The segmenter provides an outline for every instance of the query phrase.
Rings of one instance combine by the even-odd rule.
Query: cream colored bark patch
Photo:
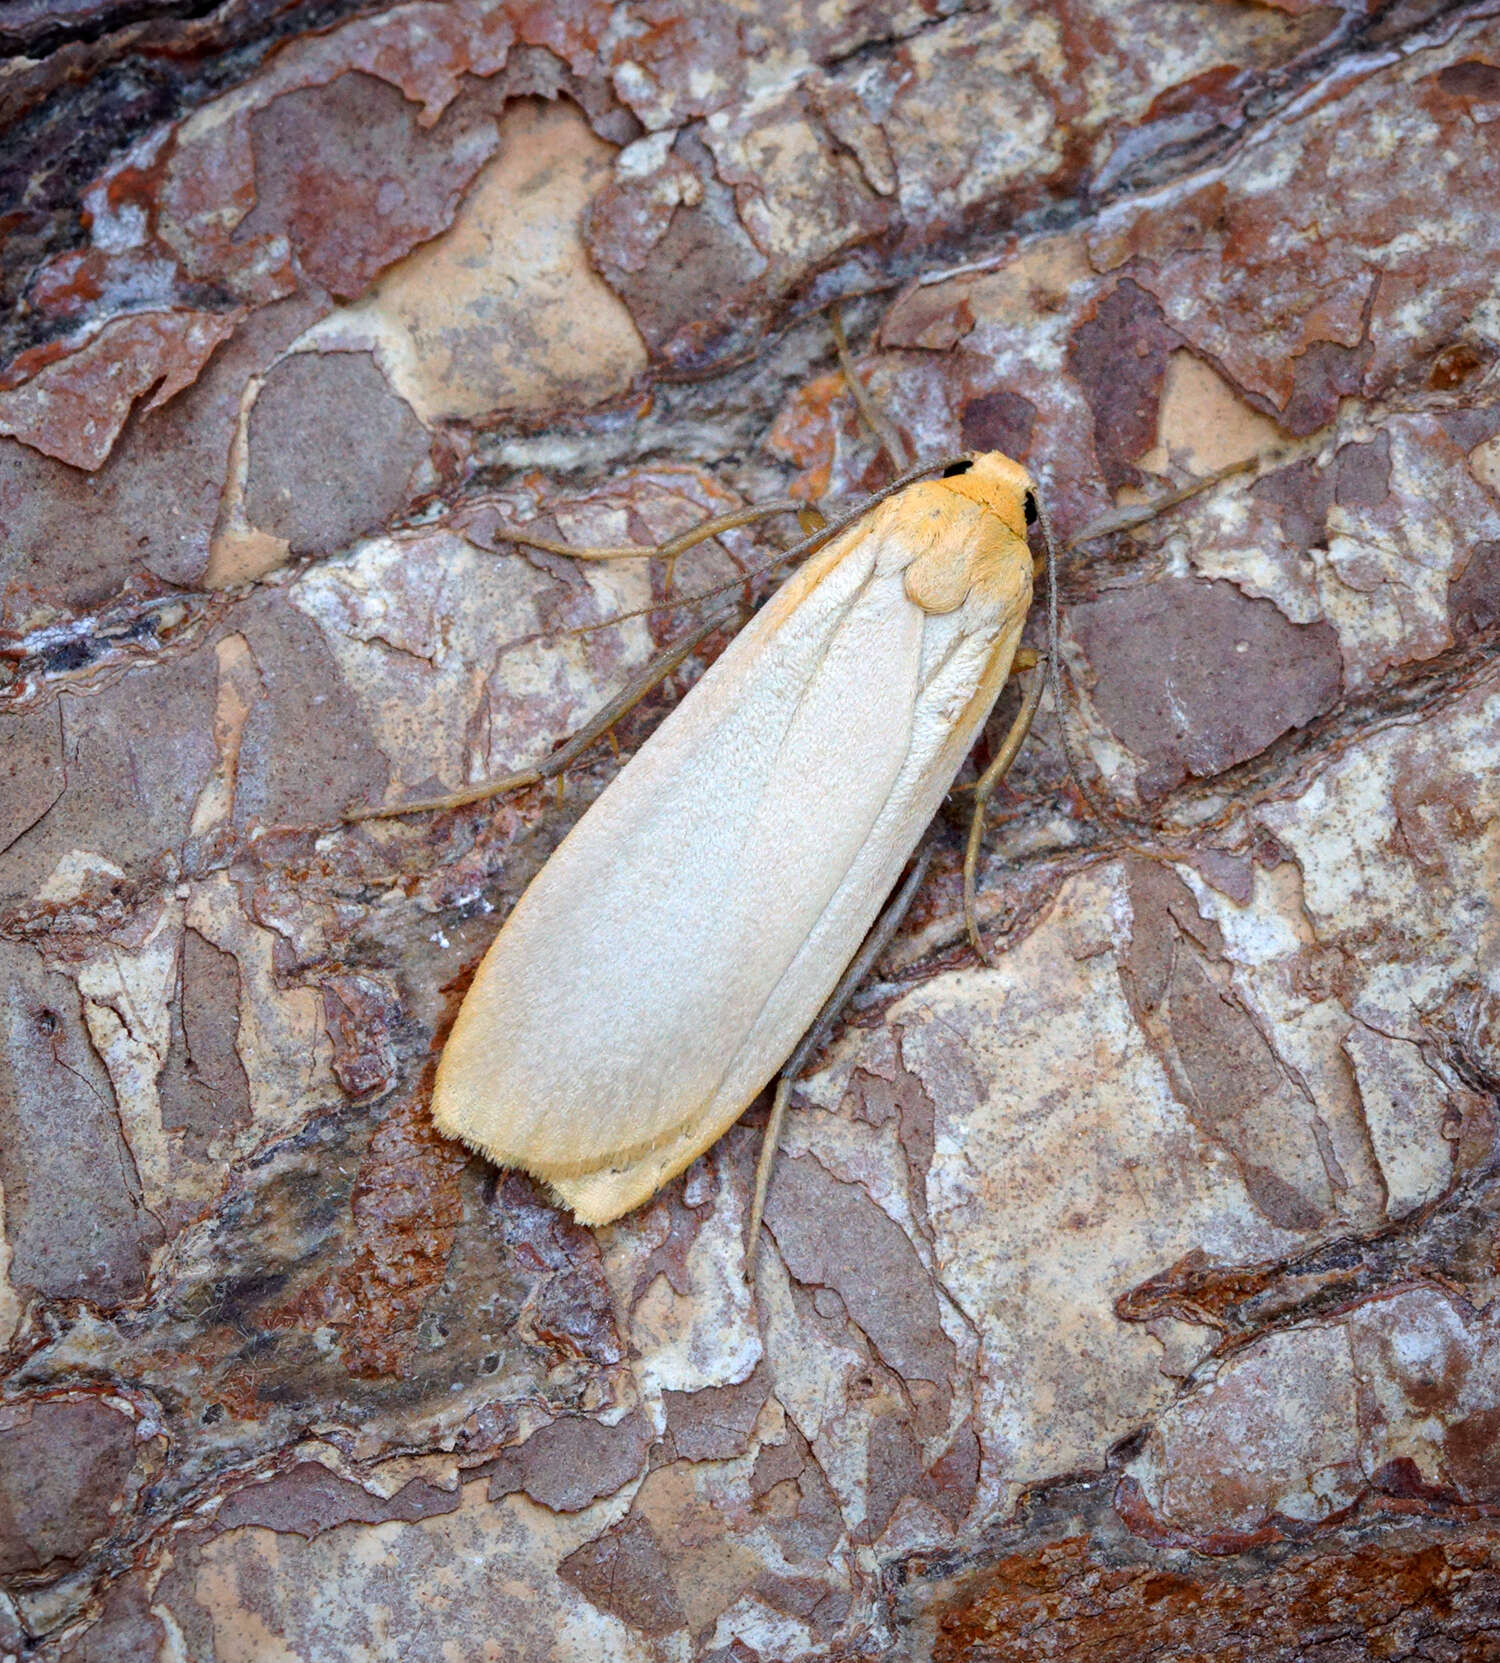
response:
[[[3,1185],[0,1185],[0,1345],[8,1344],[20,1320],[21,1304],[9,1276],[13,1254],[5,1228],[5,1199]]]
[[[1224,1261],[1253,1260],[1287,1251],[1300,1237],[1271,1223],[1249,1192],[1232,1149],[1206,1135],[1185,1109],[1127,1006],[1118,969],[1130,922],[1121,873],[1104,869],[1067,883],[1048,922],[987,970],[954,972],[930,980],[893,1005],[886,1020],[899,1031],[901,1060],[935,1106],[934,1151],[926,1181],[937,1275],[980,1336],[978,1401],[986,1470],[1004,1480],[1000,1506],[1040,1474],[1096,1466],[1109,1443],[1162,1409],[1175,1392],[1157,1338],[1114,1315],[1118,1296],[1195,1248]],[[1183,1367],[1180,1333],[1173,1368]]]
[[[465,1485],[456,1511],[415,1522],[330,1530],[312,1540],[253,1526],[230,1530],[204,1546],[193,1574],[193,1599],[211,1624],[215,1657],[222,1663],[308,1663],[331,1657],[374,1663],[376,1658],[400,1656],[466,1663],[468,1659],[528,1658],[528,1663],[567,1663],[584,1658],[610,1659],[612,1663],[650,1663],[664,1654],[619,1618],[599,1609],[549,1569],[608,1530],[624,1512],[625,1498],[610,1498],[573,1514],[558,1515],[518,1494],[490,1503],[481,1480]],[[417,1580],[398,1575],[398,1541],[420,1545],[433,1574]],[[505,1638],[495,1648],[460,1647],[453,1636],[483,1630]]]
[[[162,1121],[159,1081],[171,1043],[171,1001],[175,989],[182,920],[180,905],[168,901],[133,952],[116,941],[101,943],[102,950],[74,972],[92,1045],[109,1073],[122,1131],[139,1175],[145,1206],[157,1212],[171,1199],[171,1156]]]
[[[1188,351],[1178,349],[1169,358],[1158,418],[1158,444],[1141,458],[1141,466],[1149,472],[1164,473],[1174,460],[1196,474],[1208,474],[1261,454],[1279,443],[1279,431],[1276,424],[1247,405],[1214,369]]]
[[[310,567],[290,587],[291,603],[319,626],[392,771],[392,801],[434,783],[453,788],[524,766],[598,708],[614,689],[600,677],[618,672],[577,637],[549,638],[547,608],[557,583],[524,561],[498,560],[440,527],[425,536],[370,539],[344,560]],[[650,600],[641,575],[602,565],[585,574],[599,614],[628,609]],[[625,646],[627,674],[649,660],[652,646],[643,625],[630,624]]]
[[[716,1193],[720,1196],[682,1257],[684,1285],[689,1291],[680,1293],[665,1274],[656,1274],[643,1292],[637,1292],[642,1275],[666,1240],[668,1222],[660,1217],[649,1231],[612,1231],[603,1236],[604,1268],[621,1310],[629,1310],[636,1379],[645,1400],[658,1402],[663,1391],[691,1392],[739,1384],[749,1377],[764,1352],[741,1269],[743,1221],[750,1197],[723,1142],[706,1156],[701,1175],[696,1168],[685,1184],[686,1205],[695,1206]],[[735,1201],[727,1206],[723,1198],[732,1192]]]
[[[205,783],[194,806],[189,836],[201,838],[228,821],[232,811],[242,739],[250,714],[265,693],[250,645],[244,636],[236,633],[216,642],[215,653],[219,679],[214,720],[214,740],[219,759],[211,776]]]
[[[1442,1137],[1443,1119],[1450,1098],[1439,1075],[1426,1063],[1416,1040],[1389,1036],[1359,1025],[1347,1035],[1343,1045],[1354,1070],[1371,1141],[1387,1187],[1389,1212],[1396,1217],[1440,1196],[1452,1176],[1452,1146]]]
[[[581,236],[582,218],[590,202],[610,176],[613,149],[593,134],[572,104],[521,100],[510,106],[501,122],[498,155],[479,175],[450,229],[383,274],[359,304],[324,321],[301,344],[369,344],[395,388],[425,421],[473,419],[494,412],[539,412],[598,402],[625,390],[647,362],[645,349],[628,311],[588,264]]]
[[[1490,439],[1470,450],[1467,458],[1470,471],[1479,482],[1490,490],[1500,494],[1500,439]]]
[[[248,463],[248,418],[263,383],[264,376],[251,377],[242,391],[236,428],[232,438],[217,522],[211,541],[202,582],[206,588],[222,589],[253,581],[284,565],[291,551],[287,540],[257,529],[248,522],[245,512],[245,492]]]
[[[38,892],[38,900],[55,905],[67,905],[79,900],[87,893],[91,882],[98,878],[119,880],[125,877],[124,871],[105,855],[92,850],[72,849],[60,858]]]

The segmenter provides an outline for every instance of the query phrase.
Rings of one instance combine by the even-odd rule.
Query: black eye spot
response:
[[[1029,527],[1037,522],[1038,516],[1036,501],[1032,493],[1027,493],[1025,500],[1025,522]]]
[[[43,1037],[51,1037],[57,1033],[60,1025],[58,1015],[50,1009],[42,1009],[36,1015],[36,1028]]]
[[[966,458],[951,464],[944,469],[941,475],[944,479],[954,477],[966,473],[972,466],[971,459]]]

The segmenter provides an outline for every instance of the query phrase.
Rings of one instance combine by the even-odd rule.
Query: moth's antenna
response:
[[[1061,741],[1071,777],[1091,812],[1104,824],[1119,833],[1144,832],[1156,838],[1162,834],[1147,822],[1120,812],[1102,800],[1084,780],[1077,752],[1070,733],[1065,673],[1059,643],[1058,551],[1040,495],[1033,487],[1031,496],[1044,546],[1048,588],[1047,625],[1049,652],[1048,678],[1058,718]],[[1235,461],[1146,505],[1106,515],[1086,526],[1063,548],[1063,554],[1097,538],[1135,529],[1161,516],[1172,508],[1203,493],[1232,476],[1256,470],[1262,461],[1280,459],[1274,454],[1269,458],[1254,456]]]
[[[879,441],[897,475],[903,475],[911,466],[911,459],[900,436],[889,424],[870,398],[855,369],[843,326],[840,301],[836,300],[829,305],[828,316],[841,372],[862,418]]]
[[[1039,492],[1033,487],[1031,497],[1043,545],[1047,576],[1048,677],[1058,721],[1060,738],[1070,776],[1093,815],[1104,825],[1116,831],[1125,831],[1125,820],[1113,807],[1099,798],[1084,778],[1079,755],[1074,745],[1069,726],[1069,711],[1060,643],[1058,558],[1049,520]]]
[[[581,635],[608,628],[631,618],[684,608],[740,587],[782,565],[811,553],[860,520],[874,507],[914,482],[960,462],[972,460],[968,453],[916,465],[862,500],[857,506],[834,518],[761,564],[743,571],[734,578],[694,593],[614,614],[608,618],[587,624],[572,626],[563,633]]]

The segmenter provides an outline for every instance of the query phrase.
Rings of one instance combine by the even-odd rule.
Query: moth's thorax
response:
[[[1025,500],[1032,483],[1023,467],[998,453],[987,453],[963,473],[914,485],[886,505],[899,538],[906,544],[905,589],[909,599],[929,614],[948,614],[967,604],[970,611],[1007,614],[1030,605],[1032,562],[1026,537]]]
[[[968,468],[935,482],[942,488],[968,500],[980,504],[1024,541],[1026,537],[1026,498],[1035,485],[1025,467],[999,452],[974,454]]]

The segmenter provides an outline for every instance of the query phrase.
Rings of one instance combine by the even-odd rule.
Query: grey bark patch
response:
[[[867,1510],[863,1533],[872,1542],[884,1531],[900,1502],[920,1489],[924,1478],[920,1448],[911,1425],[896,1412],[876,1415],[871,1424],[866,1449],[866,1482]]]
[[[762,1364],[742,1383],[692,1392],[666,1390],[664,1400],[669,1430],[679,1457],[694,1461],[725,1459],[747,1450],[754,1424],[770,1392],[770,1374]]]
[[[294,87],[251,115],[257,205],[236,229],[237,243],[284,231],[304,272],[341,300],[353,300],[382,269],[448,225],[469,182],[495,148],[486,110],[458,99],[432,127],[421,126],[418,107],[387,81],[353,70],[324,85]]]
[[[647,1635],[665,1635],[686,1626],[687,1619],[672,1581],[670,1564],[660,1541],[646,1519],[634,1515],[561,1561],[557,1574],[578,1589],[591,1603]]]
[[[633,1414],[611,1427],[585,1416],[565,1416],[540,1429],[518,1448],[504,1452],[493,1469],[487,1497],[493,1501],[520,1489],[538,1503],[559,1512],[577,1512],[602,1496],[612,1495],[641,1472],[653,1435],[643,1416]]]
[[[58,710],[49,708],[0,716],[0,851],[8,848],[47,812],[64,787],[62,731]]]
[[[977,1492],[981,1453],[979,1442],[972,1419],[966,1419],[957,1430],[949,1447],[928,1469],[926,1496],[956,1529],[973,1507]]]
[[[26,615],[32,596],[82,611],[110,600],[132,578],[149,574],[173,584],[194,584],[204,571],[223,493],[227,463],[246,378],[261,371],[318,314],[304,297],[298,297],[254,311],[212,358],[194,383],[158,409],[133,412],[101,469],[88,474],[0,437],[0,603]]]
[[[1449,584],[1448,599],[1450,626],[1457,640],[1466,641],[1500,623],[1500,541],[1486,541],[1474,545],[1460,574]]]
[[[1273,510],[1279,519],[1284,537],[1292,550],[1303,551],[1326,546],[1326,523],[1329,510],[1334,500],[1335,478],[1332,470],[1319,466],[1315,460],[1304,459],[1273,471],[1251,485],[1251,496]]]
[[[66,1663],[160,1663],[167,1644],[167,1633],[164,1625],[151,1609],[152,1599],[141,1579],[123,1580],[112,1588],[97,1622],[64,1650],[62,1656]]]
[[[245,498],[246,517],[261,530],[286,539],[294,554],[330,553],[385,524],[407,500],[409,479],[428,452],[426,433],[406,403],[393,392],[372,359],[364,353],[300,353],[282,361],[267,378],[251,412],[249,426],[249,464]]]
[[[1293,435],[1302,436],[1315,432],[1332,420],[1343,397],[1357,395],[1362,389],[1366,370],[1373,356],[1373,348],[1367,335],[1358,345],[1351,347],[1327,340],[1315,340],[1296,357],[1294,387],[1279,418],[1282,426]]]
[[[1130,867],[1131,939],[1120,970],[1123,991],[1142,1032],[1166,1066],[1174,1091],[1201,1132],[1231,1155],[1251,1199],[1272,1224],[1291,1230],[1312,1229],[1327,1221],[1332,1203],[1326,1187],[1311,1195],[1287,1174],[1305,1177],[1309,1169],[1297,1160],[1313,1136],[1297,1109],[1287,1104],[1281,1063],[1255,1022],[1230,989],[1219,985],[1207,966],[1223,952],[1218,926],[1199,917],[1190,889],[1175,875],[1155,863],[1135,860]]]
[[[1347,444],[1336,452],[1336,474],[1335,499],[1340,506],[1347,508],[1376,508],[1389,496],[1391,473],[1391,446],[1389,434],[1382,432],[1369,442]]]
[[[761,1447],[751,1474],[750,1494],[762,1511],[782,1553],[792,1562],[821,1564],[829,1558],[843,1533],[843,1521],[836,1498],[804,1437],[789,1423],[785,1442]],[[772,1508],[767,1501],[782,1484],[796,1491],[795,1505],[789,1509]]]
[[[372,1524],[395,1520],[410,1522],[456,1510],[459,1500],[459,1489],[446,1490],[414,1478],[389,1498],[380,1498],[360,1485],[335,1474],[317,1462],[304,1461],[264,1483],[246,1485],[229,1496],[216,1514],[215,1525],[221,1531],[243,1526],[254,1526],[311,1538],[346,1523]]]
[[[691,127],[679,134],[667,165],[683,178],[692,178],[696,206],[679,205],[661,217],[649,197],[655,180],[614,182],[599,193],[585,218],[584,237],[595,267],[624,301],[650,352],[680,369],[705,368],[718,356],[760,336],[772,310],[766,298],[755,293],[756,283],[770,264],[740,221],[734,195],[717,176],[714,159]]]
[[[1341,660],[1334,631],[1327,623],[1293,624],[1269,601],[1248,599],[1230,582],[1165,577],[1148,585],[1116,590],[1072,609],[1071,624],[1097,676],[1093,702],[1114,733],[1144,761],[1138,789],[1145,800],[1160,798],[1189,777],[1208,777],[1255,756],[1286,731],[1305,725],[1336,702],[1341,684]]]
[[[1093,316],[1075,330],[1067,352],[1068,371],[1082,389],[1093,412],[1095,448],[1101,470],[1112,490],[1141,478],[1133,463],[1156,443],[1159,407],[1170,353],[1180,343],[1155,297],[1127,278],[1099,300]]]
[[[172,1044],[159,1083],[163,1129],[183,1133],[185,1150],[197,1158],[205,1158],[212,1139],[249,1122],[251,1109],[249,1083],[236,1048],[239,1025],[240,978],[236,960],[191,928],[184,930],[177,999],[172,1004]]]
[[[9,1275],[15,1286],[55,1298],[75,1297],[108,1305],[142,1291],[151,1250],[160,1240],[159,1226],[141,1204],[134,1165],[122,1136],[110,1083],[89,1042],[76,987],[65,977],[49,972],[30,948],[0,942],[0,1180],[6,1201],[6,1230],[13,1252]]]
[[[833,1587],[817,1577],[789,1577],[769,1573],[757,1579],[753,1590],[774,1608],[800,1618],[807,1623],[815,1641],[827,1641],[846,1618],[852,1606],[852,1598],[845,1589]],[[751,1663],[750,1655],[746,1654],[742,1663]]]
[[[166,848],[179,848],[186,837],[196,799],[216,760],[212,731],[216,675],[212,650],[129,672],[87,697],[61,696],[66,785],[51,810],[7,852],[0,884],[0,899],[21,900],[44,883],[61,860],[80,849],[106,858],[133,880]],[[111,879],[101,874],[86,881],[90,897],[102,888],[107,901]]]
[[[1016,459],[1023,459],[1029,451],[1037,417],[1036,407],[1021,395],[1002,389],[967,401],[962,410],[961,425],[963,448],[988,451],[997,450]]]
[[[947,1388],[955,1362],[954,1345],[942,1329],[936,1292],[909,1238],[858,1186],[837,1181],[814,1159],[804,1157],[781,1161],[768,1199],[766,1218],[790,1273],[804,1284],[832,1286],[887,1365],[904,1379],[924,1379]]]
[[[95,1399],[16,1405],[0,1412],[0,1576],[38,1571],[55,1564],[75,1561],[110,1531],[117,1500],[134,1465],[137,1444],[135,1421]]]
[[[1444,68],[1436,78],[1441,89],[1452,96],[1488,102],[1500,99],[1500,67],[1479,59],[1467,58]]]
[[[280,592],[269,592],[238,621],[251,646],[264,694],[253,706],[246,721],[239,757],[233,815],[238,826],[336,821],[347,802],[379,799],[390,770],[357,696],[344,679],[324,632]]]

